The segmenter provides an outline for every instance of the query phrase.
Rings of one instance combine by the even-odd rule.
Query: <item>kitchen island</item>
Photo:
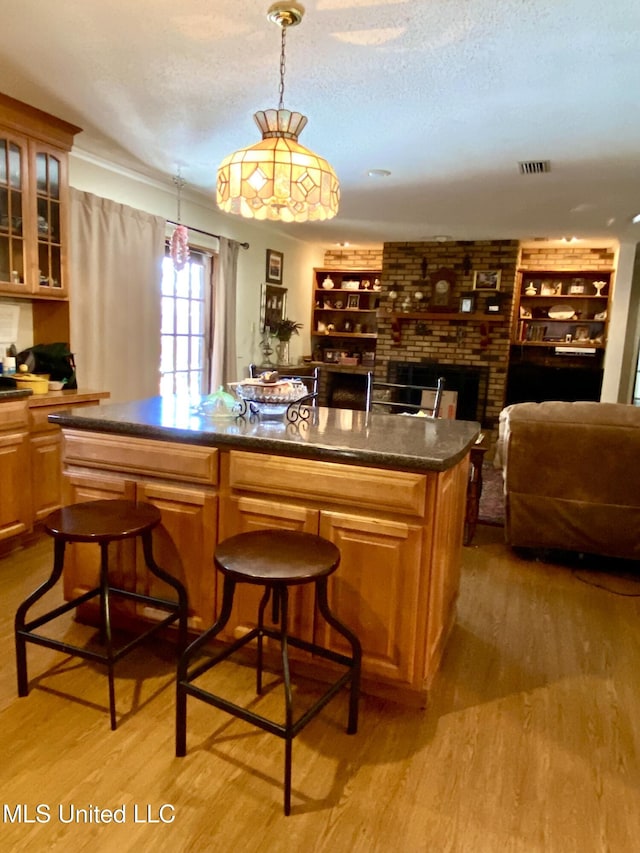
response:
[[[358,634],[363,646],[363,689],[412,704],[424,704],[454,619],[459,577],[470,449],[480,429],[476,423],[322,408],[312,410],[309,421],[263,420],[257,417],[214,420],[202,416],[185,400],[158,397],[138,402],[56,413],[49,418],[63,429],[64,503],[108,497],[147,500],[162,509],[163,522],[153,545],[160,563],[184,582],[189,592],[191,630],[202,630],[213,622],[219,610],[221,587],[211,558],[217,542],[236,533],[269,526],[317,533],[335,542],[342,552],[340,568],[330,579],[330,604],[336,615]],[[315,617],[310,588],[300,587],[291,598],[291,625],[293,633],[344,653],[340,637]],[[77,546],[65,571],[65,591],[69,599],[94,585],[97,561],[92,553]],[[227,640],[254,626],[261,589],[243,584],[238,591]],[[117,558],[122,583],[134,589],[157,591],[137,555],[122,548]],[[153,612],[121,612],[121,619],[154,619]]]

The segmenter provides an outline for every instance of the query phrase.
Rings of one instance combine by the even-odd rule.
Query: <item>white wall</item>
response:
[[[213,192],[211,198],[189,191],[187,174],[181,196],[181,223],[250,244],[249,250],[240,249],[238,263],[237,328],[238,376],[242,376],[248,364],[259,357],[261,288],[265,280],[266,248],[284,252],[283,286],[287,288],[287,316],[305,325],[299,336],[293,336],[290,347],[292,361],[310,351],[309,325],[311,314],[311,294],[312,268],[323,264],[324,248],[303,242],[287,234],[287,227],[253,222],[217,211]],[[138,174],[115,168],[111,164],[71,152],[69,164],[69,182],[71,186],[171,220],[177,219],[177,191],[172,182],[165,185]],[[215,250],[218,241],[193,233],[190,237],[193,245]],[[71,300],[74,289],[82,286],[82,282],[71,282]]]
[[[621,243],[617,254],[614,296],[610,310],[601,400],[602,402],[632,403],[633,379],[638,351],[638,335],[640,331],[639,303],[640,299],[640,280],[635,279],[634,272],[636,261],[637,247],[636,243]]]

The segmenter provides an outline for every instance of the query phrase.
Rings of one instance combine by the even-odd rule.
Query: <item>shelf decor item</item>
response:
[[[431,298],[429,306],[429,311],[449,311],[451,307],[451,300],[456,278],[455,270],[443,267],[431,274],[430,279],[432,286]]]
[[[304,115],[284,109],[284,90],[286,29],[301,23],[305,9],[293,0],[272,4],[266,17],[281,28],[280,79],[278,108],[259,111],[253,116],[263,136],[260,142],[234,152],[223,160],[218,170],[216,198],[220,210],[248,218],[286,222],[324,221],[333,218],[338,212],[340,193],[339,181],[334,170],[326,160],[298,143],[298,137],[308,121]]]
[[[275,331],[275,336],[278,340],[278,344],[276,350],[278,364],[285,365],[289,365],[289,343],[293,334],[299,335],[299,330],[303,324],[284,318],[277,325]]]
[[[283,253],[270,249],[266,249],[266,268],[265,277],[267,282],[274,284],[282,285],[283,281]]]

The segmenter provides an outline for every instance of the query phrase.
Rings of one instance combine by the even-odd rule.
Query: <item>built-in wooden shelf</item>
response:
[[[390,315],[393,322],[409,319],[463,321],[472,323],[501,322],[505,322],[508,318],[503,314],[479,314],[475,313],[447,312],[398,312]]]

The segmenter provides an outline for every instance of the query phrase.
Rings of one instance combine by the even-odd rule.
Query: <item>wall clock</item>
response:
[[[455,283],[455,274],[454,270],[447,268],[439,268],[431,274],[430,278],[432,285],[431,301],[429,306],[430,310],[442,311],[446,311],[451,309],[452,294]]]

